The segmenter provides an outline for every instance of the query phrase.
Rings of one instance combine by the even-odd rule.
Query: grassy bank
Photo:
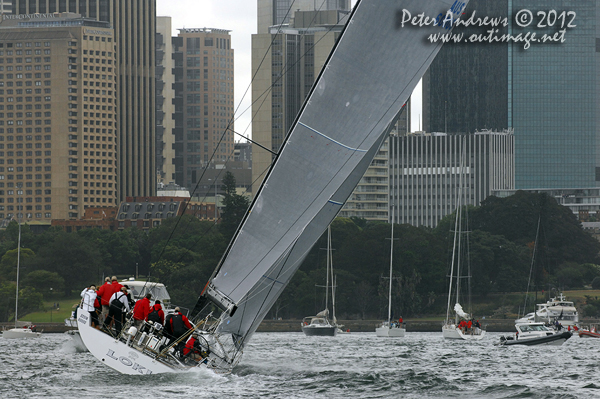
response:
[[[20,320],[29,321],[33,323],[38,323],[63,322],[65,318],[69,318],[73,309],[73,306],[79,304],[81,298],[77,297],[72,297],[66,298],[56,298],[43,302],[44,310],[23,315],[18,317]],[[58,303],[58,308],[54,306]]]

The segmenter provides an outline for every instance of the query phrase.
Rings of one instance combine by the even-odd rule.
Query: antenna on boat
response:
[[[533,251],[530,268],[530,272],[528,282],[526,294],[525,299],[523,314],[524,316],[526,313],[528,296],[534,267],[535,263],[535,257],[537,249],[538,243],[540,225],[541,219],[541,215],[539,215],[538,220],[534,245]],[[536,321],[537,315],[536,310],[534,306],[534,321]]]

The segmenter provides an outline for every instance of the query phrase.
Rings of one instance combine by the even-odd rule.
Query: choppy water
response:
[[[500,334],[489,334],[481,342],[444,341],[440,333],[407,333],[404,338],[388,339],[376,337],[374,333],[354,333],[332,337],[306,337],[301,333],[257,333],[248,346],[240,364],[231,375],[221,376],[205,370],[170,375],[132,376],[122,375],[99,363],[91,354],[76,351],[69,336],[61,334],[47,334],[36,340],[20,341],[0,339],[0,398],[148,398],[434,398],[600,398],[600,339],[571,338],[563,346],[511,347],[496,347]]]

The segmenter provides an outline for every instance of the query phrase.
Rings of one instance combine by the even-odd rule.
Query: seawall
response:
[[[301,332],[301,320],[264,320],[259,327],[257,332]],[[405,320],[405,327],[407,332],[441,332],[442,321],[439,320],[435,321],[415,319]],[[511,333],[515,331],[513,319],[486,319],[480,321],[483,327],[489,332],[496,332]],[[339,320],[337,321],[352,332],[374,332],[376,327],[381,321],[379,320]],[[63,333],[68,330],[73,330],[74,328],[65,326],[64,323],[36,323],[36,330],[46,333]],[[585,320],[579,323],[580,326],[600,325],[600,320],[595,319],[591,320]],[[14,323],[0,323],[0,330],[14,328]]]

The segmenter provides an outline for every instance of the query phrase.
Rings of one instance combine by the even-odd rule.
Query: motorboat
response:
[[[561,292],[557,297],[551,298],[547,302],[538,304],[536,306],[537,308],[535,312],[529,313],[523,317],[516,320],[515,323],[522,323],[538,321],[549,323],[554,323],[557,321],[564,326],[575,326],[579,321],[577,309],[572,301],[567,301],[564,295]]]
[[[580,329],[577,331],[580,338],[600,338],[600,333],[598,333],[596,328],[594,327],[588,330],[584,329]]]
[[[573,335],[571,331],[556,331],[541,322],[516,323],[515,325],[517,331],[514,336],[501,336],[498,345],[552,345],[561,345]]]

